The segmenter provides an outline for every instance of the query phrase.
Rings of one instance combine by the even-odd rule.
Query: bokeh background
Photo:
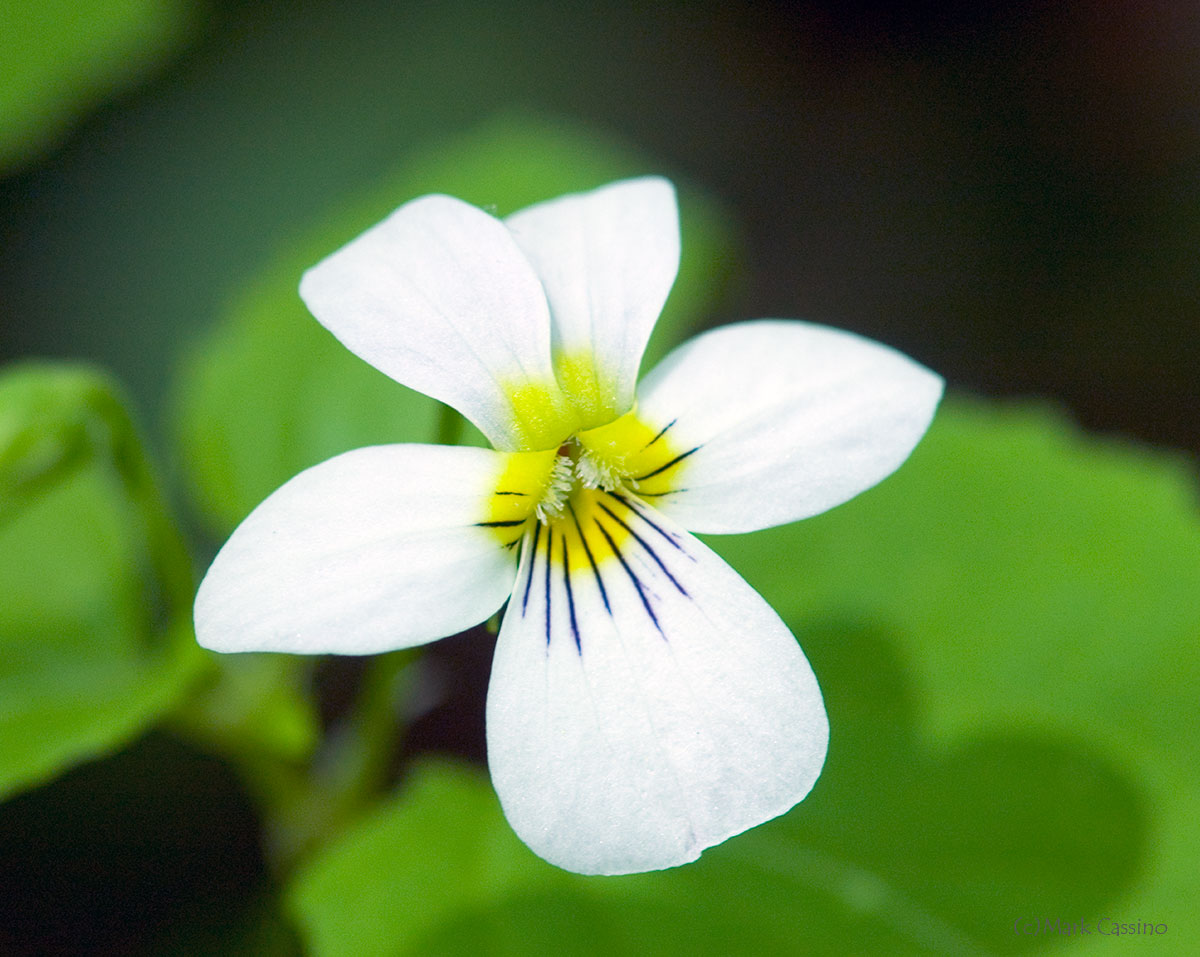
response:
[[[397,3],[12,0],[0,23],[0,347],[14,372],[0,398],[0,796],[0,953],[960,953],[1121,950],[1128,940],[1049,929],[1042,921],[1167,925],[1144,946],[1182,954],[1195,939],[1200,786],[1195,710],[1200,678],[1200,536],[1194,478],[1200,443],[1200,8],[1187,4],[1076,0],[1059,3]],[[831,515],[759,536],[711,542],[781,611],[809,653],[830,704],[831,763],[812,797],[789,815],[670,874],[616,881],[572,879],[538,863],[507,832],[480,768],[490,638],[483,628],[415,656],[305,662],[268,656],[219,663],[191,648],[187,612],[193,580],[224,536],[259,499],[301,467],[366,442],[454,437],[437,410],[340,353],[295,298],[300,271],[405,200],[436,189],[506,212],[538,199],[647,171],[674,178],[682,194],[685,264],[654,353],[704,325],[757,316],[801,317],[848,328],[896,346],[947,377],[952,396],[925,444],[894,479]],[[15,364],[33,357],[86,361],[88,367]]]

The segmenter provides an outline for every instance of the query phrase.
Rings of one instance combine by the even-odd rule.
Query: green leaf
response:
[[[181,0],[5,0],[0,12],[0,132],[0,174],[11,170],[60,138],[78,117],[116,90],[125,87],[157,65],[191,33],[194,26],[195,5]]]
[[[132,425],[107,381],[90,370],[68,366],[31,365],[12,369],[0,377],[0,703],[0,797],[36,784],[68,765],[111,751],[154,721],[182,695],[203,661],[187,623],[192,591],[190,563],[159,494]]]
[[[1200,673],[1200,529],[1194,472],[1180,460],[1126,443],[1086,438],[1054,411],[1039,407],[993,408],[957,399],[947,403],[910,461],[882,485],[830,513],[791,526],[711,542],[793,625],[831,702],[831,772],[842,762],[837,730],[846,722],[835,707],[845,675],[836,654],[823,664],[810,632],[828,622],[850,623],[886,634],[885,652],[898,656],[914,674],[920,742],[929,762],[966,756],[974,780],[991,780],[994,797],[980,795],[947,821],[960,842],[976,842],[976,892],[957,899],[951,883],[967,886],[956,867],[939,875],[927,832],[909,843],[915,854],[886,861],[876,840],[858,856],[934,903],[939,914],[997,949],[1013,949],[1011,922],[1019,916],[1097,920],[1100,898],[1121,902],[1108,910],[1178,926],[1194,899],[1194,863],[1200,853],[1200,745],[1190,725]],[[912,819],[915,782],[906,773],[898,787],[863,760],[861,780],[842,789],[863,833],[876,834],[880,818]],[[998,868],[1011,867],[1023,842],[1014,814],[1026,821],[1025,830],[1052,822],[1059,836],[1045,846],[1059,854],[997,880]],[[1088,952],[1114,949],[1120,944],[1094,934],[1073,944]],[[877,737],[842,742],[882,761]],[[1068,910],[1069,893],[1091,889],[1092,909]],[[1037,753],[1060,756],[1044,764],[1042,777],[1028,774]],[[1087,784],[1108,777],[1112,791],[1108,799]],[[877,655],[860,653],[855,667],[875,668]],[[1111,808],[1109,824],[1100,827],[1097,811],[1117,799]],[[937,772],[928,788],[954,785]]]
[[[418,150],[372,193],[343,205],[308,236],[283,250],[252,287],[236,297],[214,333],[198,345],[185,364],[175,401],[178,443],[192,492],[213,530],[225,534],[274,489],[301,470],[351,448],[383,443],[429,441],[483,443],[479,434],[433,400],[397,385],[345,349],[308,314],[296,292],[302,272],[411,198],[430,192],[445,192],[504,214],[539,200],[651,170],[645,160],[599,136],[564,124],[523,118],[502,118],[469,134]],[[731,235],[715,205],[685,187],[681,192],[684,256],[679,278],[647,354],[646,366],[683,338],[716,299],[729,274]]]
[[[932,750],[915,734],[913,696],[887,643],[869,632],[830,626],[809,637],[813,661],[828,678],[828,701],[837,745],[815,794],[789,814],[706,852],[699,862],[670,871],[622,878],[585,878],[560,871],[532,856],[510,831],[483,774],[442,766],[424,767],[401,796],[359,825],[299,875],[290,893],[291,908],[315,954],[522,954],[531,952],[641,954],[787,953],[804,927],[805,953],[971,954],[1028,949],[1030,939],[1011,932],[1014,919],[1032,914],[1094,913],[1130,878],[1144,833],[1141,806],[1128,781],[1074,743],[1021,735],[994,735],[944,753]]]
[[[316,957],[428,954],[622,953],[622,912],[613,908],[595,881],[561,871],[534,857],[508,828],[485,776],[474,768],[442,762],[418,764],[406,789],[343,836],[296,875],[285,900],[310,950]]]
[[[237,655],[214,655],[210,680],[172,716],[173,728],[212,750],[260,768],[269,762],[278,761],[297,766],[310,757],[319,740],[319,719],[307,685],[311,682],[311,659],[299,656],[275,654],[241,654]]]
[[[357,825],[298,875],[289,893],[289,905],[315,955],[405,954],[425,930],[463,907],[504,895],[525,863],[517,838],[497,825],[498,807],[484,778],[466,767],[440,764],[419,768],[406,791]]]
[[[842,954],[847,940],[895,954],[927,952],[908,927],[901,932],[870,912],[879,896],[867,877],[823,859],[798,843],[782,821],[757,833],[764,839],[736,850],[733,845],[707,853],[700,863],[668,872],[622,878],[586,878],[559,870],[533,856],[509,829],[484,774],[461,766],[432,763],[418,766],[406,791],[363,821],[300,872],[289,889],[287,903],[311,952],[318,957],[437,954],[677,954],[790,953],[802,927],[807,952]],[[947,933],[938,923],[903,901],[891,904],[921,932]]]
[[[792,623],[822,682],[833,731],[828,764],[812,795],[788,814],[705,852],[699,862],[667,872],[608,879],[569,875],[534,858],[508,829],[483,773],[442,765],[421,766],[398,795],[309,861],[290,886],[288,906],[314,954],[519,954],[531,952],[641,954],[816,953],[962,954],[1116,950],[1123,942],[1097,935],[1094,922],[1105,916],[1183,926],[1194,881],[1200,799],[1188,690],[1200,686],[1195,638],[1200,618],[1200,542],[1192,478],[1180,463],[1142,449],[1085,439],[1054,414],[1038,409],[997,410],[952,399],[911,461],[880,487],[824,516],[788,527],[715,542]],[[1093,933],[1069,938],[1045,930],[1044,922],[1089,922]],[[1016,933],[1015,922],[1037,921],[1042,934]]]

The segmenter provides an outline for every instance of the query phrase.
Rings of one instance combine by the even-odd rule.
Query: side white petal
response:
[[[620,414],[632,407],[639,364],[652,330],[676,276],[681,256],[678,211],[673,185],[658,176],[617,182],[587,193],[573,194],[532,206],[507,217],[506,224],[539,275],[550,304],[556,354],[593,356],[597,392]]]
[[[299,286],[302,297],[316,318],[352,351],[395,380],[453,406],[475,424],[498,449],[516,449],[523,445],[512,401],[513,389],[529,383],[553,387],[549,316],[544,292],[531,266],[501,221],[468,204],[448,196],[432,195],[413,200],[305,273]]]
[[[350,451],[300,473],[270,496],[242,522],[217,556],[200,586],[193,613],[199,644],[220,652],[260,651],[366,654],[417,645],[456,633],[487,618],[499,608],[511,590],[516,568],[515,549],[505,549],[495,531],[476,525],[486,517],[486,504],[507,457],[485,449],[395,444]]]
[[[817,682],[801,650],[781,620],[739,575],[697,540],[639,502],[600,495],[604,508],[579,518],[598,568],[560,531],[540,531],[536,550],[527,546],[496,649],[487,704],[488,755],[493,781],[509,823],[534,852],[562,868],[586,874],[618,874],[666,868],[697,859],[702,850],[785,812],[809,793],[823,765],[828,739],[827,720]],[[620,558],[604,557],[605,533],[615,540]],[[563,549],[574,560],[563,569]]]
[[[672,352],[646,377],[640,391],[639,416],[652,425],[670,425],[669,439],[686,458],[672,475],[672,489],[655,494],[653,504],[693,531],[715,534],[751,531],[810,517],[844,502],[881,481],[903,463],[928,428],[943,391],[943,379],[897,351],[848,332],[799,321],[761,320],[723,326],[690,340]]]

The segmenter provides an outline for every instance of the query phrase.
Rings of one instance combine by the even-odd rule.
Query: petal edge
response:
[[[215,558],[198,590],[194,615],[198,643],[214,651],[265,651],[300,653],[372,654],[421,644],[456,633],[487,618],[499,608],[511,590],[517,559],[489,529],[478,526],[508,456],[484,449],[412,445],[374,446],[347,452],[300,473],[265,500],[239,526]]]
[[[562,438],[555,422],[546,424],[554,436],[530,435],[525,409],[514,406],[514,395],[522,391],[552,405],[559,400],[550,351],[550,320],[545,295],[533,269],[502,222],[466,202],[443,195],[429,195],[412,200],[304,273],[299,293],[315,317],[353,352],[396,381],[454,407],[476,425],[499,450],[548,447]]]
[[[887,477],[905,461],[928,428],[943,391],[943,379],[894,349],[848,332],[796,320],[756,320],[719,327],[689,340],[669,354],[642,382],[638,415],[654,426],[671,423],[674,440],[692,453],[673,475],[676,485],[670,492],[655,492],[654,505],[692,531],[703,533],[747,532],[810,517],[843,503]]]

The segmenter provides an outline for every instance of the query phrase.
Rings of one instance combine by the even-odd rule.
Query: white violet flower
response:
[[[942,379],[894,350],[848,333],[800,321],[762,320],[719,327],[679,346],[634,388],[644,348],[678,270],[679,218],[672,184],[652,176],[534,205],[502,220],[447,195],[416,198],[304,274],[299,291],[315,317],[351,350],[393,379],[453,406],[482,431],[494,449],[398,443],[349,451],[293,477],[248,516],[222,548],[199,589],[194,617],[199,643],[216,651],[367,654],[420,645],[478,624],[507,604],[495,652],[486,711],[488,758],[494,786],[511,827],[534,852],[562,868],[590,875],[662,869],[697,859],[703,849],[786,812],[811,790],[825,759],[829,728],[818,684],[794,637],[773,610],[735,571],[690,533],[742,533],[802,519],[832,508],[882,480],[903,462],[926,430],[942,392]]]

